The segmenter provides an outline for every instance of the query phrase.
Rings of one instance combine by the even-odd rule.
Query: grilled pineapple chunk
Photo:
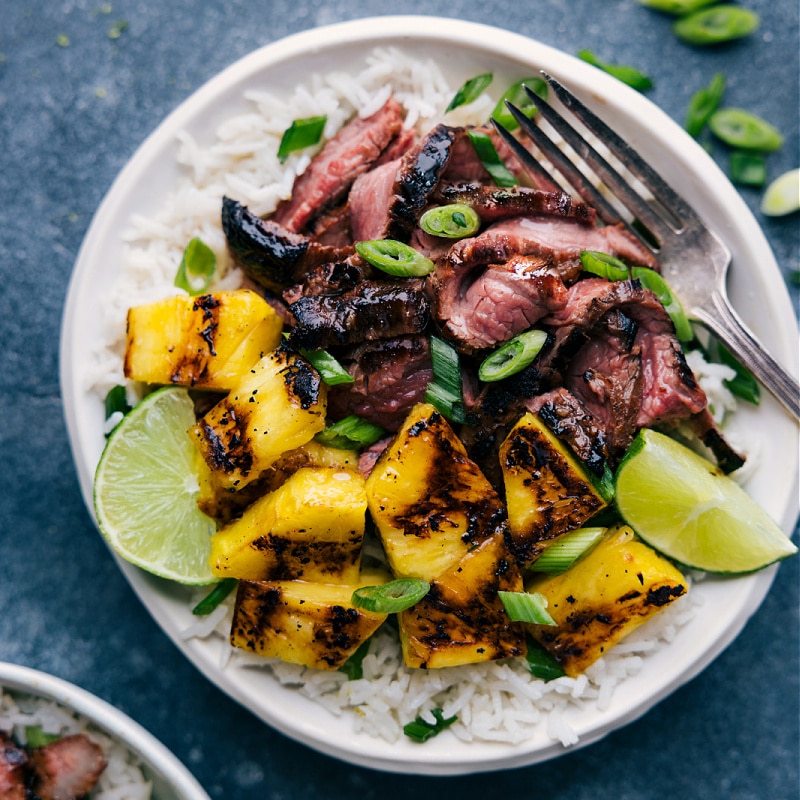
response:
[[[277,461],[281,455],[305,444],[324,428],[327,396],[326,387],[315,370],[295,352],[280,346],[255,364],[235,389],[201,418],[192,430],[195,442],[209,467],[215,483],[222,490],[236,491],[254,480]]]
[[[410,667],[437,668],[480,662],[526,654],[524,626],[510,620],[497,593],[501,591],[520,592],[524,588],[520,572],[509,556],[502,533],[495,533],[431,583],[430,591],[422,600],[399,615],[400,636],[405,665]]]
[[[156,384],[177,384],[197,388],[227,391],[235,387],[248,370],[266,354],[275,348],[280,341],[282,321],[261,296],[249,290],[235,290],[192,297],[181,295],[128,309],[127,334],[124,373],[130,379]]]
[[[558,439],[536,415],[527,412],[513,428],[500,448],[500,461],[503,475],[510,528],[516,554],[523,564],[529,564],[542,549],[543,543],[580,526],[596,512],[606,506],[605,501],[594,486],[586,470],[565,444]]]
[[[368,611],[352,606],[352,593],[361,585],[378,585],[386,582],[388,576],[367,575],[356,584],[334,585],[301,581],[239,581],[230,638],[232,645],[266,657],[276,657],[285,661],[321,669],[337,669],[381,626],[387,615]]]
[[[560,663],[567,674],[573,677],[581,673],[611,647],[660,610],[687,591],[685,578],[672,564],[638,539],[628,526],[611,529],[599,544],[565,573],[547,578],[534,579],[526,588],[544,595],[548,601],[548,611],[558,626],[527,625],[533,635]]]
[[[217,576],[253,580],[300,580],[352,584],[358,579],[360,555],[364,532],[367,503],[363,477],[355,471],[346,471],[331,467],[305,467],[298,470],[273,492],[256,501],[238,518],[212,536],[210,560],[212,570]]]
[[[446,420],[432,405],[422,403],[413,408],[390,446],[384,451],[367,480],[367,495],[370,513],[379,533],[392,571],[399,576],[434,580],[460,561],[473,546],[490,536],[505,525],[505,513],[500,498],[474,462],[469,459],[464,447]]]

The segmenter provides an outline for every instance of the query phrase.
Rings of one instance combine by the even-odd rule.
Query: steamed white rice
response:
[[[186,242],[197,235],[215,251],[221,268],[212,289],[237,286],[242,277],[229,261],[219,220],[222,195],[230,195],[259,215],[273,211],[279,200],[290,195],[294,177],[307,167],[309,154],[294,155],[282,166],[276,156],[280,136],[293,119],[327,113],[326,136],[331,136],[352,114],[370,115],[393,93],[406,110],[406,123],[423,132],[439,121],[456,88],[447,83],[438,65],[431,61],[420,62],[395,49],[378,49],[366,56],[363,69],[357,74],[336,73],[313,77],[289,97],[256,90],[247,94],[248,110],[220,126],[212,142],[198,142],[185,133],[181,135],[178,159],[185,169],[177,187],[154,218],[135,218],[126,236],[125,258],[115,290],[104,307],[107,337],[98,357],[90,388],[101,395],[123,379],[121,369],[126,309],[176,292],[172,284]],[[231,617],[230,602],[206,618],[187,623],[185,638],[219,639],[222,669],[238,665],[269,671],[279,683],[295,688],[335,715],[352,714],[357,729],[393,742],[402,737],[402,725],[436,707],[459,719],[448,731],[461,740],[521,742],[539,730],[566,747],[578,741],[563,712],[579,707],[607,708],[616,687],[639,670],[651,653],[670,644],[679,628],[691,619],[698,594],[690,591],[604,656],[577,679],[565,677],[546,683],[530,676],[523,659],[435,670],[414,670],[403,667],[398,640],[388,632],[375,635],[363,664],[364,679],[348,681],[342,673],[321,671],[254,656],[227,646]],[[721,381],[727,375],[693,355],[691,364],[711,396],[715,415],[720,419],[735,405]],[[454,125],[484,122],[495,104],[486,94],[470,105],[448,114],[447,122]]]
[[[85,734],[102,749],[107,765],[94,789],[89,795],[90,800],[151,800],[152,785],[143,775],[139,759],[123,744],[95,726],[86,718],[55,702],[4,688],[0,685],[0,729],[10,736],[20,745],[26,745],[26,728],[39,726],[44,733],[62,736],[79,733]]]

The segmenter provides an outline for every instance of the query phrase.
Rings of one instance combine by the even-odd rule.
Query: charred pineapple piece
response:
[[[521,592],[524,585],[519,570],[509,555],[502,534],[496,533],[462,557],[460,561],[432,582],[428,594],[419,602],[399,615],[400,636],[405,664],[410,667],[435,668],[481,662],[526,654],[524,626],[510,620],[497,593],[501,591]]]
[[[287,479],[301,468],[314,466],[327,467],[334,467],[341,470],[356,470],[358,465],[358,455],[356,451],[328,447],[313,440],[304,445],[281,455],[276,462],[256,479],[239,491],[230,491],[219,486],[212,472],[198,451],[197,457],[198,465],[197,469],[199,486],[198,505],[203,512],[223,525],[240,516],[249,505],[261,497],[279,488]]]
[[[205,414],[192,429],[194,440],[210,469],[213,481],[220,490],[237,491],[256,479],[285,453],[307,443],[325,427],[326,387],[315,370],[295,352],[280,346],[255,364],[234,390]]]
[[[573,677],[581,673],[614,645],[663,608],[687,591],[686,579],[672,564],[638,539],[628,526],[611,529],[599,544],[565,573],[552,577],[535,579],[525,588],[543,594],[548,600],[547,610],[556,622],[558,627],[535,625],[527,626],[532,634],[560,663],[567,674]]]
[[[254,292],[244,289],[190,297],[182,295],[131,308],[128,312],[126,350],[124,362],[124,374],[130,379],[155,384],[176,384],[196,388],[224,391],[234,388],[251,367],[279,344],[283,322],[264,299]]]
[[[464,447],[444,417],[430,404],[419,404],[412,409],[395,438],[379,459],[367,480],[367,492],[370,514],[378,530],[392,571],[399,576],[433,580],[459,562],[471,548],[505,527],[505,510],[499,496],[474,462],[469,459]]]
[[[359,473],[330,467],[304,467],[293,474],[278,489],[254,502],[244,513],[212,536],[210,560],[212,570],[217,576],[253,580],[302,580],[345,584],[357,581],[367,505],[363,478]]]
[[[361,585],[375,585],[386,582],[388,575],[381,578],[369,574],[354,585],[335,585],[302,581],[239,581],[230,638],[232,645],[266,657],[275,657],[290,662],[320,669],[337,669],[381,626],[387,615],[353,607],[351,600],[353,592]]]
[[[538,417],[527,412],[512,429],[500,448],[500,460],[503,476],[510,529],[516,554],[522,564],[529,564],[541,550],[546,542],[580,526],[595,513],[606,506],[606,502],[595,487],[585,468],[564,443],[557,438]]]

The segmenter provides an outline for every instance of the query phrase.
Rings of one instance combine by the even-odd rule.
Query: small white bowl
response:
[[[164,198],[178,180],[177,135],[184,130],[198,142],[208,142],[220,122],[248,109],[243,93],[256,90],[285,91],[318,73],[363,68],[364,56],[377,46],[400,48],[420,58],[437,60],[454,88],[479,73],[492,71],[499,87],[546,69],[592,106],[684,194],[735,253],[729,292],[739,313],[782,363],[793,362],[797,344],[797,325],[785,285],[765,237],[741,197],[706,152],[671,119],[639,93],[576,58],[520,35],[476,23],[426,17],[382,17],[355,21],[303,32],[255,51],[220,73],[176,109],[143,144],[113,184],[94,219],[76,262],[64,315],[61,352],[62,393],[73,454],[87,506],[92,509],[92,477],[104,443],[102,401],[86,391],[92,346],[104,333],[96,311],[115,280],[115,266],[123,259],[121,233],[130,227],[132,214],[153,215],[155,202]],[[516,745],[474,741],[468,743],[443,734],[420,747],[406,739],[393,744],[354,730],[351,716],[335,716],[262,670],[221,668],[223,641],[185,640],[181,634],[192,622],[186,593],[120,561],[120,567],[157,622],[185,654],[215,684],[277,730],[320,751],[363,766],[405,773],[450,775],[520,766],[548,760],[564,752],[562,745],[541,732]],[[577,710],[570,720],[583,746],[634,720],[703,669],[737,636],[770,587],[775,567],[750,576],[707,582],[696,589],[703,606],[693,621],[679,630],[674,645],[648,658],[641,671],[624,682],[606,709]],[[758,409],[744,407],[736,416],[737,427],[759,433],[763,459],[746,488],[789,533],[797,514],[797,434],[795,424],[768,395]]]
[[[108,703],[85,690],[62,679],[34,669],[0,661],[0,687],[8,691],[56,703],[65,709],[75,713],[88,720],[93,725],[124,746],[139,759],[144,778],[152,782],[152,800],[210,800],[209,796],[185,766],[158,740],[138,723]]]

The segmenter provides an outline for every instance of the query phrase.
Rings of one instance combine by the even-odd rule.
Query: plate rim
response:
[[[71,278],[63,314],[60,359],[64,411],[82,492],[92,520],[91,471],[79,458],[74,440],[75,408],[66,377],[70,360],[68,330],[74,316],[80,265],[86,263],[110,205],[121,201],[127,183],[133,178],[137,165],[155,153],[170,128],[178,130],[194,112],[216,96],[231,91],[230,86],[310,49],[320,51],[341,46],[344,36],[350,43],[369,40],[373,47],[391,41],[401,48],[404,41],[443,41],[474,46],[497,57],[508,57],[487,41],[499,36],[505,49],[511,43],[535,49],[539,60],[554,59],[560,66],[554,73],[573,72],[588,75],[589,65],[563,51],[526,36],[481,23],[440,18],[432,15],[388,15],[343,22],[302,31],[255,49],[210,78],[168,114],[142,142],[119,173],[100,204],[85,235]],[[130,585],[161,628],[206,677],[270,726],[324,753],[364,766],[391,771],[411,771],[417,774],[453,775],[537,763],[586,746],[638,718],[709,665],[739,635],[747,620],[758,609],[774,578],[777,565],[747,579],[748,593],[753,602],[748,614],[731,627],[686,672],[663,687],[622,718],[617,716],[582,736],[578,744],[565,749],[557,742],[533,754],[521,751],[497,761],[476,762],[466,757],[443,764],[419,751],[420,760],[410,766],[405,756],[380,758],[353,752],[278,721],[265,719],[247,706],[246,698],[197,653],[193,645],[180,639],[160,610],[153,607],[150,578],[113,554]],[[631,116],[643,111],[656,120],[664,138],[676,137],[699,150],[700,146],[653,102],[596,69],[592,74],[592,92],[605,104]],[[742,198],[734,191],[728,199],[761,236],[760,245],[773,255],[768,242]],[[770,307],[777,306],[781,315],[794,318],[788,293],[781,285],[769,299]],[[728,181],[718,167],[703,151],[705,173]],[[784,531],[798,515],[790,497],[782,523]],[[677,155],[677,146],[669,146],[670,157]],[[778,270],[773,256],[768,268]],[[788,340],[781,341],[783,351],[788,350]],[[785,361],[786,352],[776,354]],[[692,151],[686,158],[698,158]]]

